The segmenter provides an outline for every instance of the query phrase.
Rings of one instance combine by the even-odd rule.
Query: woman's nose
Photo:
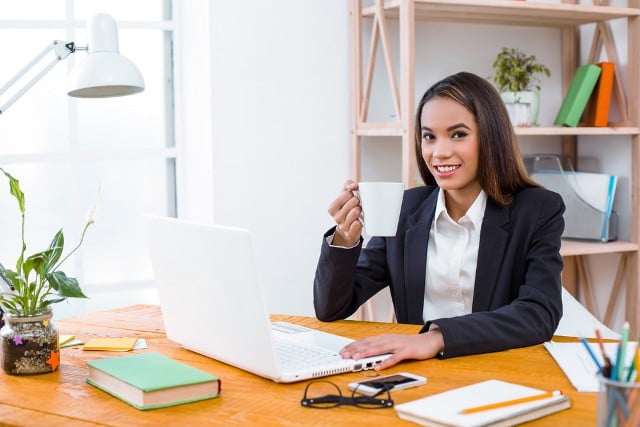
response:
[[[435,142],[433,149],[433,156],[435,157],[442,158],[446,158],[451,156],[452,154],[451,145],[447,142],[449,141],[440,140]]]

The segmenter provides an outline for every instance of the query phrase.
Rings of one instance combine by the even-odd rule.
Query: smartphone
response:
[[[390,375],[377,377],[362,381],[350,383],[348,386],[349,389],[368,396],[373,396],[386,388],[393,390],[404,389],[426,384],[427,379],[424,377],[408,373],[399,373]]]

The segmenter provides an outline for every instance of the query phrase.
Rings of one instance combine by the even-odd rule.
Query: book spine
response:
[[[554,124],[575,127],[577,126],[597,82],[601,72],[601,68],[593,64],[585,64],[577,69],[573,79],[554,122]]]
[[[602,62],[597,65],[601,68],[601,73],[590,101],[587,125],[598,127],[604,127],[608,125],[608,122],[615,70],[615,64],[611,62]]]

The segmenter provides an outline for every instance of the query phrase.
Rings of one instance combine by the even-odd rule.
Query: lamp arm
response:
[[[50,44],[1,88],[0,89],[0,95],[2,95],[39,62],[43,58],[52,50],[56,57],[50,62],[36,75],[11,97],[5,104],[0,107],[0,114],[4,113],[9,106],[10,106],[45,75],[59,62],[77,50],[74,42],[67,42],[55,40]]]

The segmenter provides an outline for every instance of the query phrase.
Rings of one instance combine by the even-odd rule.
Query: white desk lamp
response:
[[[38,55],[0,89],[0,97],[50,52],[53,51],[55,58],[11,97],[0,109],[0,115],[54,67],[59,62],[78,50],[85,50],[89,53],[86,60],[74,67],[69,77],[68,90],[68,96],[83,98],[97,98],[123,96],[142,92],[145,87],[142,75],[138,69],[130,60],[119,54],[119,49],[117,27],[115,20],[108,14],[100,13],[93,16],[88,25],[89,40],[87,47],[77,47],[74,42],[55,40]]]

